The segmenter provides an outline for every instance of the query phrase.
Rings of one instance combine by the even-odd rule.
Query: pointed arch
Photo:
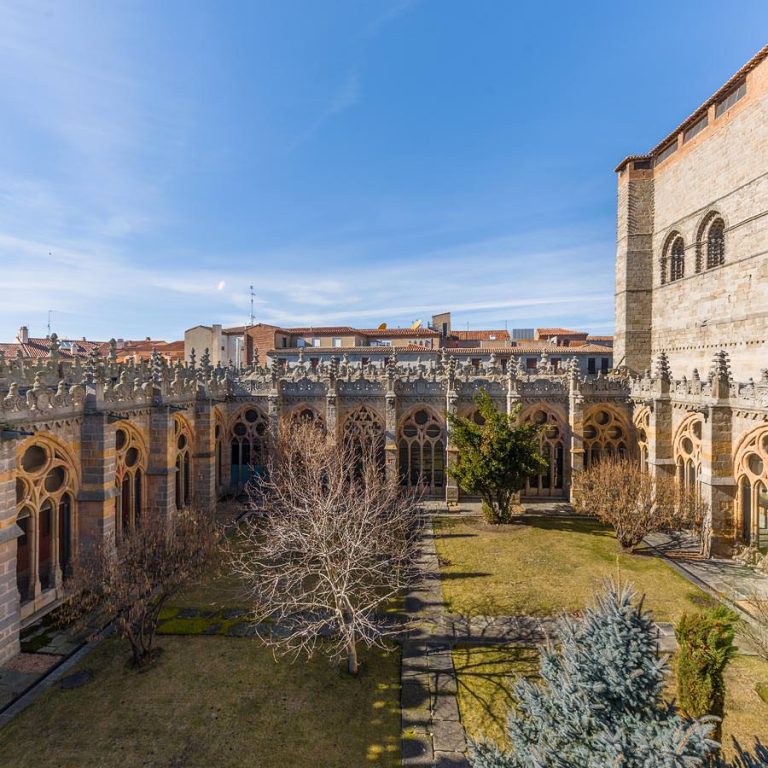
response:
[[[734,466],[737,489],[735,529],[736,538],[746,545],[763,548],[768,546],[768,425],[763,425],[746,434],[739,442],[734,453]]]
[[[601,404],[590,407],[585,414],[583,430],[584,460],[585,468],[590,466],[604,457],[615,458],[627,458],[630,454],[630,427],[626,415],[609,405]]]
[[[145,480],[148,457],[147,443],[140,431],[129,420],[122,420],[116,423],[115,434],[115,483],[116,487],[115,506],[115,534],[116,540],[120,539],[124,531],[136,524],[146,506],[146,484]]]
[[[260,475],[264,470],[266,465],[269,419],[262,409],[254,404],[246,404],[231,416],[227,433],[230,455],[230,487],[234,492],[242,491],[252,478]]]
[[[537,476],[529,478],[526,482],[525,496],[549,496],[560,497],[565,494],[565,443],[568,427],[562,415],[545,403],[536,403],[524,409],[519,418],[520,423],[531,423],[540,427],[540,450],[547,463],[547,469]]]
[[[56,589],[66,574],[76,547],[77,513],[76,501],[80,483],[79,465],[72,450],[54,435],[47,433],[39,433],[20,443],[16,453],[16,522],[22,533],[17,540],[17,586],[22,604],[32,600],[36,593]]]
[[[400,419],[397,432],[399,471],[402,485],[413,487],[418,487],[430,493],[434,493],[445,486],[445,476],[447,436],[445,418],[428,405],[417,405],[408,410]]]

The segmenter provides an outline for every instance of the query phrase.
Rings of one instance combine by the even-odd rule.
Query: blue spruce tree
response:
[[[559,626],[555,643],[542,650],[539,682],[519,680],[513,688],[517,704],[508,721],[509,751],[489,742],[470,744],[474,768],[694,768],[707,765],[720,746],[709,738],[712,724],[683,718],[663,698],[666,663],[657,656],[656,632],[650,614],[635,602],[632,587],[609,584],[596,598],[596,603],[579,622],[565,618]]]

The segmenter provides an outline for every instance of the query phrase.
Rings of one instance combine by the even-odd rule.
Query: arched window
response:
[[[627,427],[625,421],[612,411],[606,408],[598,407],[590,412],[585,419],[583,431],[584,461],[585,467],[589,467],[604,457],[613,458],[626,458],[629,453],[627,447]]]
[[[701,446],[703,421],[701,416],[695,415],[686,418],[679,427],[674,442],[674,453],[677,481],[680,487],[690,492],[700,494],[701,468]]]
[[[22,532],[17,542],[17,586],[22,604],[32,599],[39,593],[59,587],[70,564],[75,543],[74,537],[75,527],[74,522],[77,482],[76,469],[68,453],[53,440],[39,436],[22,446],[18,455],[16,490],[17,523]]]
[[[265,462],[265,441],[268,428],[268,421],[262,412],[252,407],[248,407],[239,413],[232,424],[230,445],[231,459],[230,486],[235,490],[242,490],[252,477],[260,474],[263,470]]]
[[[683,278],[685,274],[685,251],[683,238],[679,235],[672,243],[670,250],[670,282],[678,280]]]
[[[524,423],[533,423],[541,427],[540,440],[540,450],[547,463],[547,470],[535,477],[529,478],[526,483],[525,496],[562,496],[564,492],[564,440],[565,430],[557,415],[543,408],[536,408],[522,418]]]
[[[709,227],[707,234],[707,259],[706,261],[708,269],[724,264],[725,258],[724,223],[722,218],[717,217],[712,222]]]
[[[175,503],[178,510],[189,506],[191,502],[191,478],[192,464],[191,459],[192,437],[191,430],[186,420],[176,414],[174,418],[174,435],[176,451],[175,467],[176,471],[175,486]]]
[[[135,525],[140,518],[144,507],[143,486],[143,474],[146,470],[146,452],[143,441],[136,428],[127,421],[118,422],[115,435],[116,463],[115,479],[117,491],[115,501],[115,530],[116,540],[120,539],[124,531]]]
[[[325,421],[318,411],[312,407],[307,405],[302,405],[297,407],[291,412],[290,417],[291,421],[295,423],[307,422],[308,423],[314,423],[320,430],[325,430]]]
[[[413,487],[419,487],[430,493],[445,486],[445,448],[446,444],[445,425],[429,410],[422,408],[410,414],[400,426],[398,444],[400,478],[403,485]]]
[[[364,405],[349,413],[344,423],[343,435],[345,442],[353,448],[358,455],[365,451],[372,451],[377,465],[382,472],[385,466],[385,446],[384,427],[382,421],[375,411]]]
[[[768,547],[768,428],[761,427],[745,440],[737,453],[735,464],[738,491],[737,496],[736,535],[745,544],[762,548]]]

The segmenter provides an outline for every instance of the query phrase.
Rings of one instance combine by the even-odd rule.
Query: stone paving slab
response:
[[[422,766],[426,768],[468,768],[466,736],[462,725],[456,696],[457,684],[451,649],[452,643],[447,640],[444,622],[445,606],[431,522],[426,521],[422,536],[422,550],[417,562],[421,576],[405,599],[406,618],[411,621],[402,643],[401,690],[402,764],[411,768]]]

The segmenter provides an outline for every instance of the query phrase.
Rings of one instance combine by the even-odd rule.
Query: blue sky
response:
[[[612,332],[616,163],[627,154],[646,151],[679,123],[767,41],[768,3],[764,0],[589,3],[431,0],[151,2],[0,2],[0,340],[11,341],[21,323],[44,336],[48,309],[54,310],[52,327],[60,336],[180,338],[185,328],[198,323],[243,324],[249,316],[249,284],[255,285],[257,320],[279,324],[401,325],[451,309],[456,327],[578,326],[599,334]]]

